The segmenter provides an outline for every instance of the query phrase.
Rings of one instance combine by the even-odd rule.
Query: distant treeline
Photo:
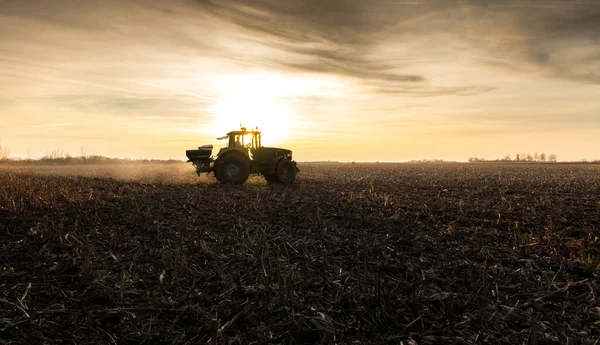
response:
[[[317,164],[324,163],[328,164],[326,163],[341,163],[338,161],[332,161],[328,160],[326,161],[302,161],[302,163],[309,163],[313,164],[311,163]]]
[[[409,163],[456,163],[453,161],[446,161],[442,159],[423,159],[419,160],[411,160],[407,162]]]
[[[514,160],[510,154],[500,158],[490,160],[488,159],[476,157],[471,157],[467,160],[470,162],[486,162],[490,161],[495,162],[552,162],[557,162],[557,157],[555,154],[537,153],[532,154],[528,153],[519,153],[515,155]]]
[[[507,155],[502,158],[492,159],[488,159],[477,157],[471,157],[467,160],[470,162],[538,162],[557,163],[557,157],[555,154],[537,153],[532,154],[528,153],[515,154],[514,158],[509,155]],[[582,160],[580,161],[573,161],[570,163],[600,163],[600,160],[586,161],[588,160]]]

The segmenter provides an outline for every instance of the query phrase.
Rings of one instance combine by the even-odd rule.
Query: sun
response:
[[[266,74],[223,78],[220,83],[221,89],[221,96],[212,108],[213,121],[212,130],[216,133],[223,134],[229,131],[238,129],[240,124],[249,129],[257,127],[262,133],[262,139],[263,145],[281,144],[286,142],[294,125],[295,116],[290,106],[290,98],[299,91],[294,88],[294,83],[284,78]]]

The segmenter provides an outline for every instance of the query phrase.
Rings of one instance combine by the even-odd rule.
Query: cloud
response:
[[[376,89],[378,93],[383,94],[398,95],[402,94],[417,97],[431,97],[447,95],[462,96],[470,96],[477,95],[495,90],[495,87],[487,86],[479,86],[476,85],[472,86],[445,87],[441,86],[415,87],[407,87],[396,89],[385,88],[381,89]]]
[[[399,6],[387,7],[360,0],[337,1],[299,0],[288,1],[262,0],[243,1],[239,0],[227,1],[215,0],[213,1],[198,1],[199,6],[219,20],[233,24],[250,33],[262,44],[289,54],[282,58],[274,57],[265,57],[268,62],[281,68],[304,72],[332,74],[368,82],[379,82],[381,88],[398,89],[407,84],[418,84],[426,81],[425,76],[408,72],[400,72],[401,65],[389,63],[372,53],[378,45],[385,44],[385,39],[391,28],[401,20],[409,20],[411,13],[397,11]]]
[[[537,1],[425,0],[419,1],[365,0],[174,0],[167,2],[154,0],[120,1],[87,1],[62,0],[33,2],[5,1],[0,3],[0,16],[5,24],[0,26],[5,44],[1,51],[13,53],[18,48],[31,53],[44,53],[47,61],[63,60],[65,50],[82,61],[108,55],[119,61],[134,61],[139,58],[140,64],[171,62],[180,63],[182,56],[210,58],[245,65],[303,72],[331,74],[354,79],[369,84],[378,83],[379,89],[394,93],[411,93],[415,87],[444,90],[426,70],[415,71],[412,67],[423,58],[422,50],[432,50],[435,55],[451,61],[459,49],[441,54],[435,50],[455,39],[469,53],[481,52],[479,62],[486,66],[493,57],[497,66],[517,72],[526,71],[552,77],[595,83],[599,82],[600,7],[596,1],[569,1],[541,0]],[[479,82],[462,83],[446,88],[452,95],[455,88],[485,89],[495,87]],[[265,53],[237,49],[250,44],[270,49]],[[223,45],[223,39],[232,39],[234,47]],[[570,53],[596,45],[576,56]],[[401,47],[393,52],[385,51],[396,45]],[[123,75],[130,72],[119,70]]]
[[[209,109],[209,104],[202,102],[198,102],[193,98],[166,97],[158,94],[153,97],[148,96],[142,97],[125,97],[114,94],[105,94],[101,95],[95,94],[72,94],[68,95],[59,95],[31,100],[32,104],[38,104],[56,108],[68,109],[83,114],[89,113],[102,114],[118,117],[128,117],[134,119],[150,119],[179,120],[192,118],[196,119],[202,116],[207,116]]]
[[[600,83],[600,3],[594,0],[584,1],[557,1],[551,0],[527,2],[513,0],[500,3],[471,1],[468,6],[470,16],[464,18],[469,36],[476,40],[475,44],[486,48],[486,55],[504,61],[495,61],[496,66],[516,72],[528,72],[547,77],[585,83]]]
[[[74,125],[71,123],[43,123],[41,124],[35,124],[26,126],[24,127],[36,128],[40,128],[59,127],[69,127]]]
[[[467,51],[462,53],[480,56],[479,63],[489,66],[491,57],[496,61],[496,66],[518,73],[524,71],[552,78],[560,78],[587,83],[600,82],[599,47],[575,57],[568,52],[596,43],[600,40],[600,6],[594,1],[558,1],[552,0],[527,2],[511,0],[501,2],[472,0],[462,1],[413,1],[407,2],[383,0],[366,1],[358,0],[321,1],[317,0],[196,0],[196,4],[213,18],[228,23],[250,34],[251,39],[287,54],[282,57],[262,57],[263,62],[282,68],[305,72],[332,74],[352,78],[371,86],[376,83],[379,92],[413,94],[415,89],[424,90],[418,95],[476,94],[493,90],[495,86],[480,82],[463,83],[442,87],[425,71],[415,72],[411,68],[423,55],[410,49],[432,49],[433,44],[456,40]],[[386,48],[395,44],[404,48],[398,52],[385,54]],[[449,54],[460,55],[459,48]],[[452,56],[445,54],[444,58],[452,60]]]

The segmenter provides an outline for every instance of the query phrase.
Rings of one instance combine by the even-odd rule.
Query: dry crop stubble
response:
[[[195,178],[188,166],[115,167],[107,166],[0,168],[0,264],[0,333],[16,343],[58,343],[67,339],[84,343],[246,343],[417,343],[593,343],[599,338],[597,286],[599,271],[600,179],[596,165],[427,164],[301,164],[302,172],[294,185],[268,184],[258,176],[243,186],[217,185],[212,177]]]

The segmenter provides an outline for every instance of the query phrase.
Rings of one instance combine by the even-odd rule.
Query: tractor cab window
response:
[[[235,137],[235,141],[234,143],[235,147],[243,147],[242,140],[243,140],[243,136],[239,135],[236,135]]]
[[[239,147],[242,148],[247,147],[251,147],[252,145],[252,135],[248,134],[244,135],[235,135],[235,139],[233,143],[235,147]]]

